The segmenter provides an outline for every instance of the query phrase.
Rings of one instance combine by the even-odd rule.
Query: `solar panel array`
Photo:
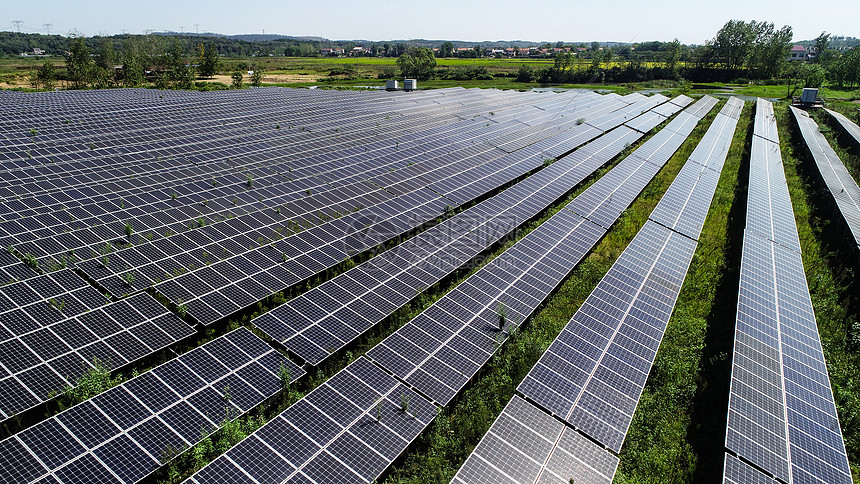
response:
[[[830,192],[858,247],[860,250],[860,188],[837,154],[820,131],[816,122],[806,112],[796,108],[790,107],[805,142],[813,157],[824,182]]]
[[[722,109],[644,226],[516,390],[533,403],[517,403],[531,408],[530,412],[540,414],[582,441],[578,454],[568,457],[569,451],[535,444],[537,438],[507,439],[505,446],[496,445],[497,435],[507,427],[508,416],[502,414],[466,461],[454,479],[463,482],[487,482],[496,480],[493,474],[501,471],[509,482],[563,482],[608,483],[612,481],[619,459],[605,449],[619,452],[691,260],[744,102],[731,98]],[[540,464],[560,458],[569,465],[558,469],[540,468],[528,476],[512,474],[505,469],[506,463],[527,460],[535,455],[543,457]],[[602,473],[581,467],[582,462],[608,462]],[[500,452],[491,447],[503,447]]]
[[[366,359],[359,358],[264,426],[193,476],[188,482],[315,482],[362,483],[371,482],[389,466],[437,415],[436,407],[409,388]]]
[[[446,403],[487,360],[496,348],[499,332],[492,320],[500,294],[507,295],[508,328],[524,320],[605,231],[569,210],[562,210],[437,302],[412,321],[367,353],[370,358],[360,358],[274,420],[193,476],[195,482],[218,482],[226,478],[234,481],[367,482],[379,476],[434,417],[431,411],[439,403]],[[627,135],[622,134],[608,142],[597,140],[595,146],[587,145],[575,153],[597,147],[605,148],[584,157],[599,156],[607,160],[622,149]],[[404,419],[414,422],[415,426],[395,439],[389,433],[371,438],[361,432],[374,432],[395,415],[395,426]],[[398,361],[417,361],[422,345],[434,353],[408,376]],[[516,286],[505,283],[512,277],[509,271],[516,271],[520,276]],[[417,405],[416,415],[410,415],[410,408]],[[626,128],[620,128],[622,133],[636,133]],[[260,460],[260,448],[266,456]],[[567,157],[555,163],[562,165]]]
[[[791,201],[770,188],[786,184],[777,144],[762,134],[775,132],[776,119],[771,116],[761,116],[768,127],[756,125],[751,158],[747,227],[744,237],[726,439],[726,458],[724,482],[770,482],[774,479],[786,483],[851,483],[852,479],[805,275],[799,247],[793,248],[791,242],[796,240],[796,226],[778,232],[780,216],[789,220],[793,215]],[[772,113],[768,102],[758,99],[759,110]],[[767,208],[772,215],[763,217],[757,212]],[[756,147],[757,144],[776,145],[775,149]],[[767,203],[751,203],[755,199],[764,199]],[[752,227],[750,221],[764,221]]]
[[[236,418],[282,390],[281,372],[288,371],[292,382],[304,375],[303,371],[245,328],[239,328],[82,403],[0,442],[0,479],[4,482],[30,482],[42,479],[52,482],[137,482],[153,472],[175,455],[194,445],[225,422]]]
[[[836,111],[824,108],[824,110],[837,121],[838,124],[848,136],[854,140],[855,144],[855,148],[860,148],[860,126],[853,122],[844,115]]]
[[[5,419],[30,409],[71,385],[98,360],[110,370],[135,362],[193,334],[192,329],[151,298],[152,286],[193,321],[212,324],[379,242],[403,234],[444,213],[447,193],[466,203],[539,168],[547,157],[559,156],[601,133],[571,116],[599,117],[620,109],[632,110],[661,99],[581,93],[554,95],[451,89],[411,96],[359,93],[324,93],[262,88],[244,93],[159,93],[135,90],[45,94],[2,93],[0,131],[0,238],[7,249],[0,258],[0,276],[9,281],[0,288],[0,390],[0,417]]]

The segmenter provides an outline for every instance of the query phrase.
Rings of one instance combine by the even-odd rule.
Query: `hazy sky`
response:
[[[413,1],[378,0],[278,1],[169,0],[117,1],[78,0],[30,1],[3,0],[0,30],[16,30],[12,20],[22,20],[21,31],[46,33],[48,22],[52,33],[66,34],[75,30],[87,36],[125,32],[138,33],[166,30],[231,34],[264,32],[298,36],[309,35],[338,40],[358,39],[385,40],[418,38],[475,41],[514,40],[550,41],[607,41],[636,42],[652,40],[669,41],[676,37],[682,42],[700,44],[712,37],[728,19],[767,20],[779,27],[787,24],[793,27],[795,40],[812,39],[824,30],[836,35],[860,36],[860,2],[853,0],[820,0],[813,2],[794,0],[727,0],[715,2],[669,0],[641,1],[624,0],[570,1],[501,1],[487,2],[441,0]]]

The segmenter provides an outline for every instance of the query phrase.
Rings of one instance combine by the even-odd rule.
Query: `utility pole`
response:
[[[13,20],[12,23],[16,25],[16,29],[19,34],[20,32],[20,26],[22,25],[23,21],[19,20]]]
[[[46,23],[42,25],[46,30],[48,35],[52,34],[51,33],[51,27],[54,25],[51,23]]]

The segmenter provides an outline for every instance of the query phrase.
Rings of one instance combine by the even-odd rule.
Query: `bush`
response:
[[[530,66],[526,65],[521,65],[516,75],[516,82],[533,82],[535,79],[535,72]]]
[[[397,74],[397,69],[393,66],[384,66],[377,76],[378,79],[392,79],[396,78]]]

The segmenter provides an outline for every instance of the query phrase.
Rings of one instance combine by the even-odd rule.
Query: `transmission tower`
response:
[[[183,26],[179,26],[180,30],[180,33],[183,34],[184,34],[184,24]]]
[[[46,23],[41,25],[46,29],[48,35],[52,34],[51,33],[51,27],[54,25],[51,23]]]
[[[22,25],[23,21],[19,20],[13,20],[12,23],[15,24],[17,32],[21,33],[20,32],[20,26]]]
[[[195,23],[194,25],[195,27],[195,33],[199,35],[199,24]]]

